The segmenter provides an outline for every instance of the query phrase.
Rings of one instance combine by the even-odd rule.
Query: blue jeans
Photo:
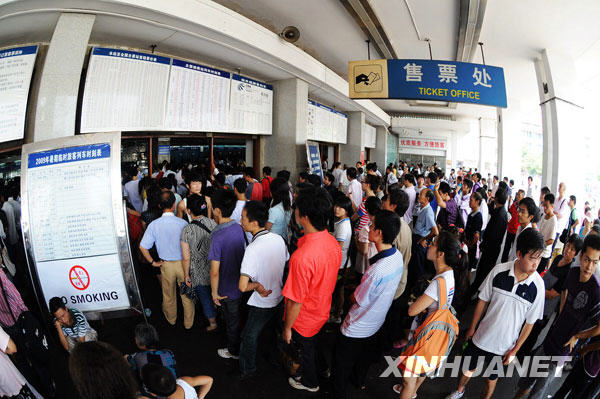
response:
[[[258,340],[262,330],[275,316],[281,319],[283,307],[283,302],[272,308],[261,308],[249,305],[248,318],[246,324],[242,333],[241,342],[239,363],[242,376],[248,375],[256,371],[256,364],[255,364]],[[275,338],[273,334],[271,346],[273,349],[276,345]]]
[[[211,285],[196,285],[196,291],[200,300],[201,305],[203,309],[204,314],[208,320],[216,317],[216,312],[214,303],[212,298],[211,289]]]

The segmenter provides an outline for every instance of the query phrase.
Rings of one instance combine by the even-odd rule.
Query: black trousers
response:
[[[240,308],[242,301],[242,297],[235,299],[225,299],[221,300],[222,308],[226,326],[227,346],[229,353],[235,356],[239,356],[241,338],[240,337]]]
[[[324,371],[327,367],[320,344],[320,332],[311,337],[304,337],[292,328],[292,339],[297,346],[300,353],[300,366],[299,371],[300,381],[305,387],[314,388],[319,386],[318,375],[318,371]]]
[[[337,399],[342,399],[346,398],[346,386],[351,379],[353,384],[358,387],[362,386],[366,380],[366,376],[373,359],[373,352],[376,351],[376,335],[365,338],[354,338],[346,337],[339,330],[337,335],[333,360],[333,368],[332,372],[334,396]]]
[[[504,245],[504,249],[502,255],[501,262],[503,263],[507,262],[509,253],[513,242],[514,240],[516,235],[509,232],[508,233],[507,231]]]
[[[553,397],[555,399],[564,399],[568,397],[570,399],[582,399],[586,398],[586,392],[588,388],[594,380],[594,377],[591,377],[584,371],[583,360],[580,360],[569,374],[558,391]]]

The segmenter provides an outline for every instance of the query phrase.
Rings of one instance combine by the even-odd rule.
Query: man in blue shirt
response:
[[[434,172],[430,172],[427,176],[427,187],[431,190],[433,191],[438,181],[438,177],[436,173]],[[432,201],[431,200],[430,205],[433,211],[434,217],[434,219],[437,212],[438,204],[435,197],[434,197]]]
[[[413,231],[412,246],[412,253],[408,268],[408,286],[412,286],[417,280],[425,274],[425,265],[427,261],[426,256],[428,243],[431,239],[439,234],[433,210],[430,205],[434,197],[433,193],[430,189],[426,188],[421,191],[418,197],[418,201],[420,206]]]
[[[161,281],[163,297],[163,312],[169,324],[175,325],[177,317],[177,303],[176,294],[178,285],[185,282],[185,278],[182,263],[181,237],[183,228],[188,224],[185,220],[175,217],[175,194],[170,191],[164,191],[161,198],[160,207],[163,211],[162,216],[149,224],[140,243],[140,249],[144,257],[152,266],[161,268]],[[195,307],[193,301],[185,295],[181,295],[184,313],[184,327],[189,330],[193,324]],[[156,260],[152,258],[149,250],[155,244],[160,259]]]

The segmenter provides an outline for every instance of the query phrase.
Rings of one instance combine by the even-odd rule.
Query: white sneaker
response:
[[[298,380],[292,377],[289,377],[288,380],[290,386],[296,389],[301,390],[306,390],[310,392],[317,392],[319,391],[319,387],[310,388],[305,386]]]
[[[229,359],[239,359],[239,356],[232,355],[228,350],[227,348],[223,348],[217,350],[218,355],[222,358]]]
[[[453,392],[447,396],[446,397],[445,399],[459,399],[463,397],[464,393],[464,392],[455,391]]]
[[[403,385],[401,384],[397,384],[393,386],[393,391],[398,394],[400,395],[403,389]],[[412,399],[416,399],[417,397],[416,393],[415,395],[412,396]]]

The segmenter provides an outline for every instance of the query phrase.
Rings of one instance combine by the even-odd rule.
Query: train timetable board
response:
[[[227,132],[229,123],[230,73],[213,68],[177,59],[173,59],[170,73],[165,126],[166,130]]]
[[[272,131],[273,107],[273,86],[235,74],[233,74],[231,80],[230,109],[230,117],[229,132],[236,133],[271,135]]]
[[[0,142],[22,139],[24,135],[25,116],[32,73],[37,53],[38,47],[34,45],[0,50]]]
[[[107,312],[131,309],[142,310],[132,265],[120,188],[120,134],[97,133],[24,145],[22,157],[22,226],[26,244],[28,263],[34,277],[38,299],[45,304],[54,296],[62,297],[66,304],[87,312]]]
[[[315,101],[309,100],[308,105],[307,134],[307,139],[331,143],[346,143],[347,137],[347,116],[340,112],[326,106]]]
[[[124,50],[96,47],[92,51],[87,73],[82,106],[81,121],[81,133],[108,131],[158,130],[163,129],[166,109],[166,101],[170,67],[170,58],[156,55]]]

